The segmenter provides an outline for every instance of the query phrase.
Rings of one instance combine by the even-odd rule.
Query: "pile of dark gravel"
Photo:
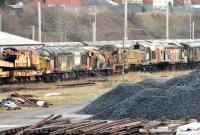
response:
[[[80,113],[93,114],[95,114],[112,107],[118,103],[119,103],[129,97],[136,94],[145,88],[141,85],[136,83],[134,84],[128,83],[124,84],[126,83],[119,85],[112,90],[106,93],[100,97],[98,98],[93,102],[80,111]]]
[[[159,118],[164,116],[170,119],[193,118],[200,119],[200,71],[197,70],[185,75],[173,78],[169,80],[157,79],[152,79],[148,78],[138,83],[125,83],[121,84],[109,92],[103,95],[80,111],[81,113],[92,114],[94,119],[106,119],[113,120],[111,119],[134,118],[143,118],[151,120]]]

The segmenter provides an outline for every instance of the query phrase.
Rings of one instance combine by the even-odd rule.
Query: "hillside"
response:
[[[156,38],[165,38],[166,21],[166,17],[164,13],[154,12],[156,13],[141,13],[137,15],[138,18],[142,24],[142,25],[145,30],[146,31],[150,32],[153,37]],[[171,13],[169,17],[169,30],[170,38],[176,39],[177,38],[183,38],[185,39],[190,37],[190,19],[189,14],[181,13]],[[200,26],[199,28],[200,22],[200,18],[199,14],[194,14],[192,17],[192,21],[196,22],[195,23],[195,38],[199,38],[200,37],[199,32],[200,34]]]
[[[42,37],[43,41],[92,41],[92,23],[94,20],[94,16],[91,10],[80,12],[73,9],[75,11],[64,11],[59,8],[49,8],[42,6]],[[129,39],[154,39],[152,38],[160,39],[165,38],[165,14],[160,12],[148,12],[146,13],[129,14],[129,18],[128,22],[130,30],[129,31]],[[24,7],[23,13],[19,16],[13,15],[9,15],[10,11],[4,8],[0,11],[3,17],[3,31],[7,32],[12,33],[26,37],[31,38],[31,26],[36,26],[36,32],[37,30],[37,5],[32,3]],[[123,26],[124,22],[123,15],[120,10],[116,10],[102,9],[102,8],[97,10],[97,40],[118,40],[123,39]],[[189,15],[185,14],[171,13],[170,16],[170,38],[189,38]],[[198,38],[200,37],[200,28],[198,27],[200,23],[200,16],[197,14],[192,17],[195,22],[195,37]],[[36,37],[38,37],[37,32],[36,33]]]

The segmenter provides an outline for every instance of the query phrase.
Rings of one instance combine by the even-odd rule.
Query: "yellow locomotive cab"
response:
[[[145,57],[145,53],[143,51],[137,50],[129,50],[126,54],[126,60],[127,64],[133,64],[138,65],[143,63]]]

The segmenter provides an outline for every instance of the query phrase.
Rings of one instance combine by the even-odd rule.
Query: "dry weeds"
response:
[[[33,84],[17,85],[1,86],[0,88],[1,90],[1,87],[6,87],[13,88],[21,86],[29,88],[39,88],[36,90],[22,90],[17,93],[24,94],[29,94],[34,95],[38,99],[46,100],[53,104],[53,106],[62,104],[68,102],[78,101],[85,100],[93,100],[111,89],[120,83],[123,79],[123,75],[114,75],[116,76],[107,77],[108,79],[113,81],[103,82],[96,82],[96,84],[92,86],[79,87],[69,88],[56,88],[55,85],[60,84],[64,84],[68,83],[77,82],[78,81],[69,81],[44,84],[46,83]],[[124,75],[125,80],[131,82],[137,82],[147,77],[158,77],[173,78],[171,77],[182,75],[187,73],[191,71],[187,70],[185,71],[173,71],[157,72],[153,73],[145,72],[136,72],[128,73]],[[0,94],[0,99],[2,99],[10,95],[13,92],[6,92]],[[45,96],[45,94],[50,93],[55,93],[53,92],[60,93],[60,95],[56,96]],[[40,88],[42,89],[40,91],[39,87]]]

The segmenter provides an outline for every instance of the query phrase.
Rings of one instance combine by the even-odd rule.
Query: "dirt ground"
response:
[[[156,72],[152,73],[146,72],[134,72],[128,73],[123,76],[124,75],[118,75],[107,77],[105,78],[109,80],[109,81],[102,82],[102,79],[97,77],[84,79],[59,82],[51,83],[34,83],[28,84],[8,85],[0,86],[0,100],[6,97],[7,97],[15,91],[16,91],[21,94],[32,95],[36,98],[39,99],[46,100],[53,104],[53,106],[61,105],[61,104],[72,101],[87,100],[93,100],[97,98],[99,96],[108,91],[120,83],[123,82],[123,77],[125,82],[137,82],[147,77],[159,77],[170,78],[172,77],[181,75],[190,72],[190,70],[185,70],[187,71],[174,71]],[[65,86],[65,85],[77,83],[76,84],[87,82],[91,82],[92,81],[96,83],[94,85],[78,87],[73,87]],[[56,96],[48,96],[45,94],[52,94],[50,93],[54,93],[59,94]]]
[[[96,81],[102,79],[98,78],[89,78],[80,80],[62,81],[64,82],[48,83],[49,84],[43,83],[35,84],[33,83],[29,84],[7,85],[0,87],[1,94],[0,95],[0,99],[7,97],[15,91],[21,94],[30,94],[34,96],[34,98],[46,100],[53,104],[53,105],[48,108],[40,108],[42,107],[34,108],[22,108],[22,110],[14,111],[1,111],[0,116],[0,130],[8,129],[12,127],[26,125],[32,123],[37,122],[47,116],[53,114],[61,114],[65,117],[67,117],[74,121],[78,121],[81,119],[85,119],[91,116],[76,114],[77,111],[84,107],[98,97],[103,94],[110,90],[117,85],[125,80],[124,82],[137,82],[147,77],[160,77],[169,78],[181,75],[186,74],[191,71],[187,70],[188,71],[176,71],[148,73],[136,72],[128,73],[124,75],[118,75],[107,77],[106,78],[111,81],[102,82]],[[80,87],[56,87],[59,85],[64,85],[74,83],[80,83],[87,82],[90,80],[96,80],[95,85]],[[49,93],[57,93],[60,95],[52,96],[45,96]],[[7,89],[10,92],[6,92]]]
[[[9,96],[15,91],[16,91],[21,94],[29,95],[33,95],[36,99],[46,100],[53,104],[52,108],[53,107],[59,105],[61,105],[65,103],[70,102],[85,100],[93,100],[111,89],[120,83],[123,82],[123,77],[125,82],[136,82],[140,81],[145,78],[150,77],[159,77],[170,78],[172,77],[181,75],[189,72],[191,71],[188,70],[184,71],[174,71],[156,72],[152,73],[146,72],[134,72],[128,73],[123,76],[124,75],[118,75],[106,77],[109,81],[101,82],[102,79],[97,77],[78,80],[73,80],[60,82],[50,83],[34,83],[28,84],[8,85],[0,86],[0,100]],[[65,86],[65,85],[77,83],[77,84],[86,82],[91,81],[96,81],[94,85],[78,87],[71,87]],[[54,96],[47,96],[47,94],[53,94],[51,93],[57,94],[59,95]]]

